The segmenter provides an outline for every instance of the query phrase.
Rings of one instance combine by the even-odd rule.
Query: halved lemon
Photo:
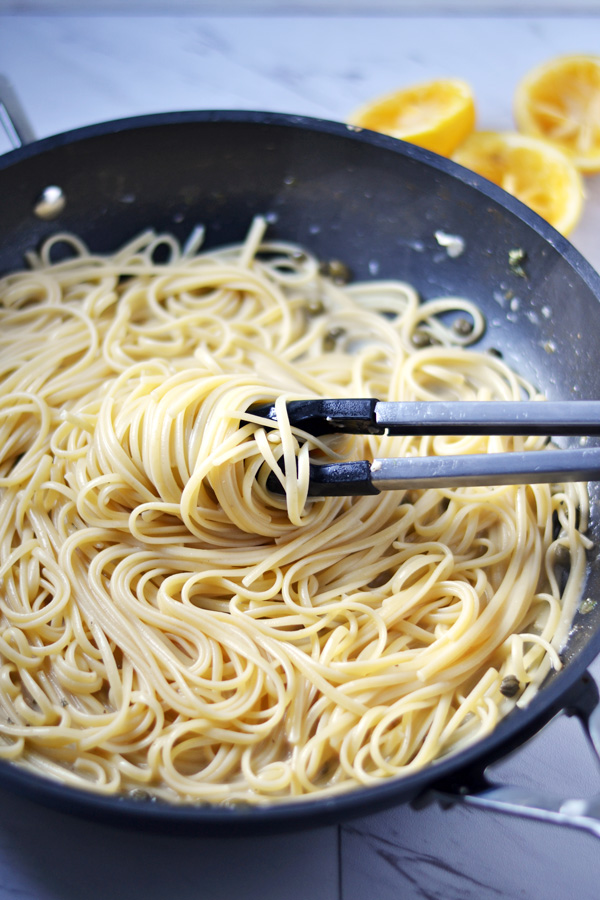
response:
[[[517,88],[514,101],[514,113],[518,129],[527,135],[546,138],[559,146],[582,172],[600,172],[600,56],[573,55],[557,57],[536,67],[523,78]]]
[[[550,142],[514,132],[475,132],[467,138],[454,154],[453,159],[460,164],[482,175],[525,203],[549,222],[564,235],[568,234],[579,220],[583,206],[583,183],[581,175],[566,155]]]
[[[355,111],[348,120],[351,124],[387,134],[415,144],[448,157],[472,131],[475,124],[475,104],[470,86],[462,79],[439,79],[401,89],[368,102]]]

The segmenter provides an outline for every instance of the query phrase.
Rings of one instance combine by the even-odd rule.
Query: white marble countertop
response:
[[[39,137],[97,121],[151,112],[199,108],[270,109],[341,120],[363,100],[405,83],[450,74],[468,79],[478,99],[479,127],[497,130],[512,128],[511,104],[514,87],[524,72],[539,61],[559,53],[600,51],[600,17],[346,17],[66,16],[0,15],[0,73],[11,79]],[[459,807],[444,811],[435,805],[419,811],[404,807],[317,832],[262,838],[224,840],[138,835],[71,818],[0,791],[0,898],[19,897],[25,900],[101,900],[221,898],[343,900],[454,900],[510,898],[556,900],[596,900],[600,892],[600,843],[585,832]],[[500,776],[567,796],[590,796],[600,789],[599,771],[576,721],[562,717],[499,768]],[[587,180],[588,198],[583,218],[571,239],[596,268],[600,270],[600,177]],[[0,153],[9,148],[0,137]],[[600,675],[598,660],[592,673]]]

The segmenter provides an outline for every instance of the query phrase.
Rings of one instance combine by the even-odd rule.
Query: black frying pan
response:
[[[477,302],[488,320],[481,346],[501,351],[507,362],[553,399],[600,399],[600,278],[566,240],[526,207],[485,180],[429,152],[386,137],[329,122],[286,115],[240,112],[193,112],[144,117],[90,127],[37,142],[0,157],[0,273],[23,266],[23,253],[57,230],[71,230],[82,236],[95,252],[110,251],[148,226],[169,230],[183,240],[198,222],[207,225],[207,247],[243,239],[254,214],[266,214],[272,222],[270,236],[301,242],[322,258],[348,261],[356,278],[400,278],[412,282],[426,299],[441,294],[459,294]],[[489,737],[465,751],[409,777],[335,798],[263,808],[174,807],[92,795],[42,780],[6,763],[0,764],[0,784],[47,804],[100,820],[153,829],[227,835],[275,831],[323,825],[417,799],[432,790],[446,797],[508,808],[501,794],[490,790],[482,775],[487,764],[521,744],[562,709],[577,712],[594,726],[597,692],[585,669],[600,651],[600,605],[577,618],[565,655],[566,667],[552,677],[527,709],[512,713]],[[50,184],[63,190],[64,208],[54,219],[39,217],[38,199]],[[516,805],[521,814],[568,819],[548,803],[521,799]],[[593,552],[582,596],[600,599],[600,567]],[[592,485],[591,539],[599,543],[598,485]],[[459,256],[450,256],[439,233],[461,237],[466,249]],[[570,823],[594,829],[593,809]]]

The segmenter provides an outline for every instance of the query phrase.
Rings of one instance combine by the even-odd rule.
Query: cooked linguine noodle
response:
[[[544,439],[513,437],[309,437],[288,424],[285,401],[319,396],[400,399],[542,399],[496,356],[467,348],[484,330],[477,306],[455,296],[422,302],[409,284],[385,281],[338,286],[308,252],[289,244],[264,240],[265,221],[257,218],[243,244],[204,252],[198,230],[183,249],[171,236],[145,233],[110,257],[93,255],[74,236],[58,235],[29,257],[30,268],[0,280],[0,757],[65,784],[105,794],[130,793],[177,802],[275,802],[329,795],[416,771],[488,734],[515,703],[527,703],[558,658],[574,614],[585,564],[587,496],[584,484],[393,491],[363,498],[307,499],[309,461],[535,449]],[[246,412],[252,404],[277,402],[278,427]],[[275,495],[265,487],[271,471],[284,481],[285,495]],[[53,263],[56,243],[69,249],[68,259]],[[567,554],[568,578],[556,572]],[[456,315],[473,327],[453,328]]]

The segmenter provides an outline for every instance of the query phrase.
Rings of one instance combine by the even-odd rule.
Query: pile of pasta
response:
[[[288,424],[285,402],[309,397],[376,397],[380,399],[542,399],[500,357],[471,348],[486,324],[474,303],[453,296],[422,302],[410,284],[392,281],[339,284],[340,264],[325,266],[302,247],[268,240],[259,216],[242,244],[204,251],[200,229],[182,247],[171,235],[144,233],[112,255],[95,255],[73,235],[58,234],[28,258],[28,268],[0,280],[0,757],[43,776],[86,790],[183,803],[275,803],[321,797],[407,775],[482,738],[515,704],[527,704],[551,668],[561,667],[559,654],[578,602],[587,545],[587,488],[580,484],[393,491],[366,497],[307,498],[309,462],[538,449],[544,439],[527,437],[310,437]],[[277,425],[247,412],[255,403],[276,403]],[[272,471],[283,481],[284,494],[272,493],[265,482]],[[558,575],[567,555],[567,576]]]

